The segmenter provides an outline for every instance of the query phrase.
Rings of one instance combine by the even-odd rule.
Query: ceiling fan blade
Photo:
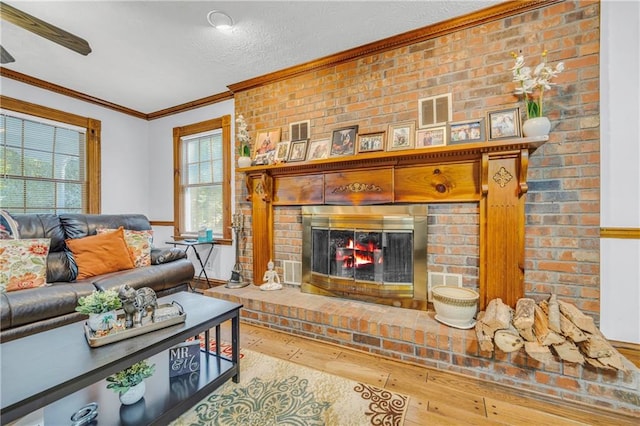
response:
[[[1,46],[0,47],[0,62],[1,64],[5,64],[13,62],[15,62],[15,60],[11,54],[5,49]]]
[[[63,46],[76,52],[86,56],[91,52],[91,48],[86,40],[74,35],[18,9],[3,2],[0,2],[0,18],[23,28],[40,36]]]

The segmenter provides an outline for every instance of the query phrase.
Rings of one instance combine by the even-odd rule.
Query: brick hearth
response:
[[[442,369],[544,395],[632,413],[640,413],[640,370],[626,359],[627,372],[597,370],[590,367],[558,362],[544,365],[528,357],[523,350],[508,354],[497,350],[494,354],[481,352],[478,347],[474,329],[462,330],[442,325],[434,319],[434,312],[420,311],[303,293],[296,287],[285,287],[282,291],[266,292],[253,285],[239,289],[229,289],[222,286],[203,291],[205,295],[242,303],[241,317],[243,321],[384,356],[434,368]]]

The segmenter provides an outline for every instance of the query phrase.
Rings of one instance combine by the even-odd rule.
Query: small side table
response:
[[[203,242],[195,241],[191,241],[181,240],[179,241],[166,241],[165,244],[172,244],[174,247],[179,246],[185,247],[184,252],[188,253],[189,248],[192,248],[199,263],[201,267],[201,270],[197,277],[199,280],[204,273],[208,288],[211,288],[210,282],[205,270],[205,266],[207,263],[212,253],[214,246],[214,241]],[[209,245],[209,249],[205,258],[204,263],[196,247],[200,245]]]

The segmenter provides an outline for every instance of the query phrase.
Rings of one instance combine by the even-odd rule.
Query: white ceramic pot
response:
[[[534,117],[526,120],[523,126],[522,130],[525,137],[545,136],[549,135],[551,124],[547,117]]]
[[[479,296],[477,292],[471,289],[461,287],[445,286],[437,286],[432,288],[433,301],[436,314],[436,319],[446,324],[460,328],[472,327],[474,323],[473,319],[477,311]]]
[[[117,318],[115,310],[104,313],[96,314],[90,314],[87,323],[92,331],[108,330],[112,328]]]
[[[139,401],[143,397],[146,390],[146,386],[144,380],[142,382],[136,385],[131,387],[125,392],[119,394],[119,398],[122,404],[127,405],[131,405]]]
[[[249,157],[244,157],[244,156],[238,158],[238,166],[239,168],[243,168],[250,167],[251,165],[251,158]]]

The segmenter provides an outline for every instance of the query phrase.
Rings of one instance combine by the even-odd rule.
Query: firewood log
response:
[[[560,312],[564,315],[580,329],[596,335],[599,331],[595,325],[593,318],[586,315],[575,306],[567,302],[561,301],[563,300],[558,300]]]
[[[566,339],[562,344],[557,344],[551,345],[556,353],[562,360],[573,363],[584,364],[585,360],[584,356],[580,352],[577,346],[572,342]]]
[[[494,342],[496,346],[504,352],[508,353],[513,352],[518,350],[524,345],[524,341],[516,329],[512,325],[509,328],[496,331],[494,335]]]
[[[588,339],[580,343],[580,347],[585,355],[591,358],[599,358],[610,357],[616,352],[612,345],[599,333],[597,334],[588,335]]]
[[[599,362],[605,366],[609,366],[617,370],[627,371],[622,356],[617,352],[607,357],[601,357],[597,359]]]
[[[560,322],[561,330],[562,334],[568,338],[575,343],[586,341],[588,339],[587,335],[581,330],[572,322],[568,319],[562,314],[560,314]]]
[[[536,338],[541,345],[548,346],[554,344],[560,344],[565,341],[564,337],[548,328],[548,318],[540,306],[536,305],[534,307],[534,325],[533,327]]]
[[[534,312],[535,300],[528,298],[522,298],[517,301],[514,317],[512,322],[514,326],[525,340],[531,342],[535,341],[535,337],[533,332],[534,316]]]
[[[484,324],[482,323],[482,319],[486,312],[482,311],[477,314],[477,321],[475,327],[476,334],[479,346],[482,352],[494,352],[494,347],[491,335],[487,334],[487,331]]]
[[[548,346],[544,346],[536,342],[524,342],[524,347],[527,354],[532,358],[544,364],[548,364],[554,361],[554,357],[550,350]]]
[[[487,306],[485,313],[481,322],[488,327],[484,330],[492,337],[496,330],[507,329],[511,323],[512,310],[508,305],[504,304],[500,298],[498,298],[490,301]]]
[[[551,294],[550,298],[547,304],[548,311],[546,311],[549,321],[549,328],[557,333],[561,333],[560,314],[559,305],[555,294]]]

